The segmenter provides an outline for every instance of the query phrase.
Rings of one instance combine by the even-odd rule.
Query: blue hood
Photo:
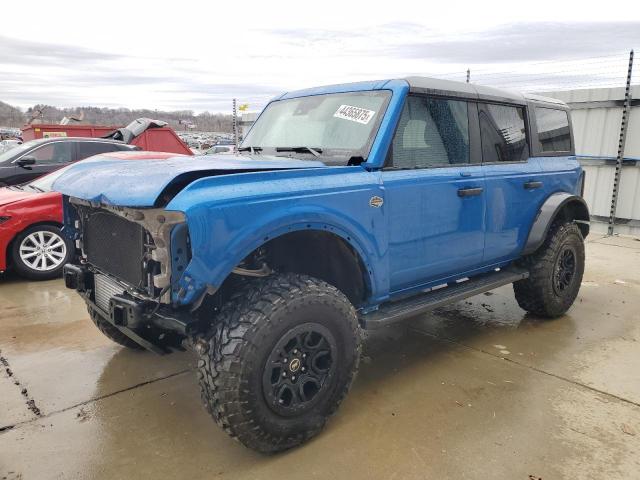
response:
[[[166,159],[128,159],[129,155],[134,158],[137,154],[133,151],[131,155],[119,153],[117,156],[101,155],[77,163],[69,168],[53,183],[53,189],[66,195],[102,204],[132,207],[148,207],[157,206],[157,200],[164,191],[176,193],[190,183],[202,177],[267,170],[281,170],[326,167],[322,162],[282,158],[273,156],[243,155],[178,156]]]

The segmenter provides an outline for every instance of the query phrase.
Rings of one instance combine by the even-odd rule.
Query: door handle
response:
[[[483,191],[483,188],[477,187],[468,187],[466,188],[462,188],[458,189],[458,196],[461,197],[476,196],[480,195]]]
[[[544,185],[543,184],[541,181],[528,181],[524,183],[524,187],[525,189],[530,190],[540,188]]]

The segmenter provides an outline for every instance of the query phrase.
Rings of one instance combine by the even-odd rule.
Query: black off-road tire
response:
[[[97,312],[91,308],[87,308],[91,318],[96,327],[108,338],[114,342],[124,347],[135,350],[141,350],[144,348],[124,334],[106,320]]]
[[[265,453],[277,452],[297,446],[318,434],[346,395],[357,372],[361,350],[361,337],[355,309],[342,292],[323,281],[305,275],[281,274],[250,282],[233,295],[216,317],[206,340],[206,352],[201,352],[198,364],[198,374],[203,402],[217,424],[247,447]],[[282,411],[281,399],[268,401],[270,391],[267,385],[275,377],[266,375],[273,367],[274,352],[281,352],[279,345],[301,329],[314,328],[325,333],[334,343],[336,357],[331,360],[333,374],[326,377],[316,395],[310,402],[301,401],[293,407],[304,409],[291,414]],[[302,365],[307,365],[307,375],[316,368],[308,362],[314,354],[310,353]],[[296,401],[300,401],[302,394],[295,393]],[[281,372],[292,375],[290,371],[285,368]],[[304,386],[298,386],[296,392],[301,392]],[[289,367],[293,369],[293,361],[289,359]],[[281,382],[294,381],[294,377]]]
[[[584,271],[585,259],[585,253],[583,237],[578,226],[573,222],[557,224],[552,226],[544,243],[537,251],[522,260],[522,265],[529,269],[530,273],[529,278],[514,283],[513,286],[516,299],[521,308],[537,316],[548,318],[555,318],[564,314],[571,306],[575,300],[580,288]],[[564,252],[571,252],[575,265],[573,273],[562,290],[556,286],[557,276],[561,268],[562,255],[568,255]]]

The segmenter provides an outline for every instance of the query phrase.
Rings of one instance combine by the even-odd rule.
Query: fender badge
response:
[[[369,203],[371,207],[379,208],[380,207],[383,205],[384,201],[381,197],[377,196],[372,196],[369,202]]]

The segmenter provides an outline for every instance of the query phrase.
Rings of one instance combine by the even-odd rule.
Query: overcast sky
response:
[[[57,3],[34,0],[18,5],[14,1],[10,18],[2,18],[0,33],[0,100],[25,108],[39,102],[59,106],[95,106],[229,112],[233,96],[257,109],[278,92],[322,84],[413,75],[436,75],[464,80],[467,67],[471,68],[473,82],[531,88],[532,81],[544,91],[550,77],[559,87],[577,85],[604,85],[624,78],[628,49],[640,46],[640,8],[632,7],[636,2],[610,0],[604,4],[538,0],[532,2],[462,2],[451,0],[440,2],[356,2],[325,0],[321,2],[188,1],[155,3],[113,0],[106,2],[68,1]]]

